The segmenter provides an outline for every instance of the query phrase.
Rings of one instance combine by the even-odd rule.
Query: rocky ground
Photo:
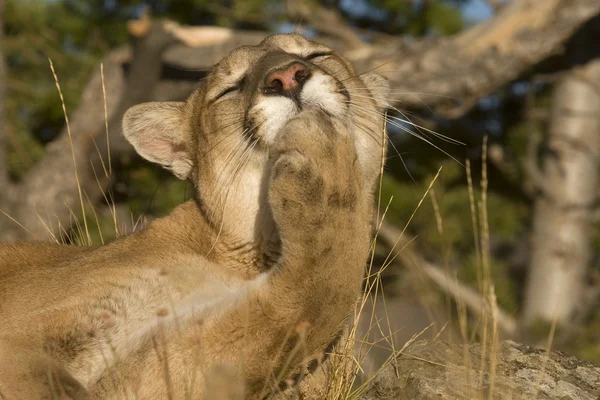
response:
[[[549,399],[572,400],[600,400],[600,367],[560,352],[551,352],[549,357],[541,350],[518,343],[507,341],[500,343],[499,350],[494,372],[490,372],[489,349],[483,350],[480,344],[468,346],[438,342],[419,341],[410,346],[388,366],[380,370],[360,400],[404,399],[408,400],[435,399],[445,400],[458,399]],[[487,368],[481,368],[482,358]]]

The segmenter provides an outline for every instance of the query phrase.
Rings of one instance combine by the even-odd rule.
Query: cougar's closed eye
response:
[[[244,76],[237,82],[236,83],[220,92],[215,98],[214,101],[218,100],[231,93],[237,91],[241,90],[246,80],[246,77]]]
[[[308,61],[321,57],[328,56],[332,55],[332,52],[315,52],[304,57],[304,60]]]

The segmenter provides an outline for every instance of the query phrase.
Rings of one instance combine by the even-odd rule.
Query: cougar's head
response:
[[[124,120],[124,133],[140,155],[170,170],[180,179],[191,179],[195,186],[197,196],[214,217],[227,215],[237,219],[256,218],[256,211],[266,199],[262,194],[269,166],[269,147],[288,120],[307,108],[319,108],[346,122],[355,139],[359,159],[367,180],[374,183],[381,166],[382,149],[385,144],[383,111],[385,107],[388,88],[387,81],[374,73],[358,74],[349,62],[325,46],[308,40],[296,34],[272,35],[256,46],[246,46],[236,49],[216,65],[186,102],[148,103],[133,107],[126,114]]]

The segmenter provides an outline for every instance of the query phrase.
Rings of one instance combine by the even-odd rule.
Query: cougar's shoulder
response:
[[[4,242],[0,242],[0,283],[3,276],[30,268],[44,268],[51,267],[68,258],[87,253],[91,251],[95,247],[89,246],[76,246],[47,242],[20,242],[14,243]]]

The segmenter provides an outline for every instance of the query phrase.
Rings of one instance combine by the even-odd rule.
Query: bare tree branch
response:
[[[94,178],[85,173],[89,164],[88,159],[93,147],[93,138],[103,131],[105,118],[103,104],[102,79],[98,68],[84,91],[79,108],[72,113],[70,120],[73,144],[72,150],[65,127],[58,138],[47,146],[47,154],[26,176],[21,184],[15,187],[15,198],[6,211],[30,232],[25,232],[22,228],[0,215],[0,240],[13,240],[26,237],[39,240],[48,238],[48,233],[40,217],[53,233],[59,232],[58,223],[65,227],[70,225],[70,210],[74,210],[78,202],[78,194],[71,154],[73,152],[82,177],[86,178],[81,180],[84,191],[91,195],[99,190]],[[115,113],[117,103],[123,92],[124,80],[122,69],[123,50],[112,53],[103,60],[109,118]]]
[[[412,240],[406,233],[402,235],[401,231],[393,226],[384,222],[381,227],[378,233],[378,237],[387,245],[394,248],[393,255],[401,260],[403,264],[416,264],[434,284],[456,301],[460,301],[464,303],[467,308],[476,315],[480,315],[484,312],[489,312],[489,305],[485,298],[475,290],[464,284],[458,281],[453,277],[448,275],[444,270],[427,261],[414,250],[405,246]],[[519,332],[519,327],[516,320],[504,311],[498,308],[497,313],[498,326],[508,337],[513,338],[517,336]]]
[[[373,46],[371,51],[360,53],[353,60],[361,70],[376,70],[389,78],[394,89],[394,102],[404,108],[413,107],[423,107],[423,102],[438,112],[455,118],[468,111],[477,100],[518,77],[523,71],[562,50],[562,44],[585,22],[600,13],[600,3],[596,0],[543,0],[513,0],[503,7],[495,17],[454,37],[440,39],[433,43],[425,43],[415,46],[412,54],[408,54],[402,49],[403,42],[399,39],[394,46]]]
[[[79,196],[71,153],[76,158],[82,191],[91,199],[99,198],[108,181],[105,171],[109,142],[103,139],[105,120],[103,101],[102,77],[98,69],[84,92],[81,104],[70,119],[72,138],[63,130],[57,139],[48,146],[46,157],[33,168],[17,188],[18,195],[6,211],[29,231],[24,231],[20,226],[5,218],[0,218],[0,239],[14,239],[24,237],[35,239],[46,239],[51,232],[55,234],[63,227],[71,225],[72,212],[77,213]],[[151,24],[146,32],[140,24],[133,33],[132,59],[127,79],[123,73],[123,62],[128,59],[123,48],[113,52],[104,60],[104,78],[107,91],[108,125],[111,155],[115,156],[130,151],[131,147],[121,135],[121,122],[124,112],[133,105],[153,99],[154,91],[160,78],[162,63],[162,54],[170,44],[174,42],[174,38],[164,30],[162,24]]]
[[[494,12],[498,12],[502,7],[506,5],[506,1],[500,0],[485,0],[487,4],[491,7]]]
[[[536,0],[515,0],[506,4],[494,18],[453,37],[447,38],[408,41],[399,37],[382,44],[366,46],[358,46],[359,40],[343,40],[335,46],[362,71],[374,70],[388,77],[394,89],[392,102],[404,108],[427,106],[451,118],[460,117],[476,104],[479,99],[518,77],[532,66],[561,51],[564,43],[588,20],[600,13],[600,2],[593,0],[570,0],[567,5],[561,0],[550,0],[540,3]],[[207,68],[224,56],[231,49],[228,45],[233,43],[248,44],[256,43],[268,34],[243,32],[218,28],[210,34],[211,40],[221,43],[211,52],[206,52],[206,44],[198,40],[202,36],[200,28],[177,27],[177,38],[192,46],[200,46],[207,57],[200,58],[194,49],[176,45],[166,53],[168,61],[187,68]],[[336,39],[345,35],[330,33]]]
[[[318,31],[326,35],[342,40],[350,50],[362,48],[366,45],[354,30],[350,28],[338,11],[334,9],[324,7],[316,3],[307,3],[302,1],[294,0],[286,0],[285,4],[288,18],[292,20],[305,21]]]
[[[126,89],[121,97],[115,113],[109,120],[108,127],[111,136],[110,149],[107,141],[97,141],[98,150],[91,153],[90,162],[96,171],[101,171],[102,163],[102,157],[106,157],[109,152],[114,156],[131,151],[130,145],[121,133],[123,116],[130,107],[140,103],[153,100],[154,91],[160,81],[163,64],[162,59],[163,54],[170,45],[174,44],[176,40],[165,28],[162,23],[146,23],[133,29],[131,22],[129,26],[132,37],[132,57],[126,80]]]

